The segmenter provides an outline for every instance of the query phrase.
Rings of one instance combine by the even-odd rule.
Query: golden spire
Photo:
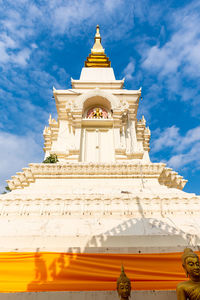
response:
[[[99,30],[99,25],[97,25],[96,28],[96,33],[95,35],[93,48],[91,50],[91,55],[90,53],[85,62],[85,67],[110,67],[111,65],[109,59],[104,52],[104,48],[102,46],[101,42],[101,38]]]
[[[94,40],[95,41],[92,50],[91,48],[91,53],[94,54],[104,54],[104,50],[101,44],[101,38],[99,29],[99,25],[97,25],[96,28],[96,34]]]

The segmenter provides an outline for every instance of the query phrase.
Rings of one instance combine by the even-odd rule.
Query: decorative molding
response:
[[[112,92],[104,90],[97,88],[93,89],[89,89],[85,91],[81,91],[72,90],[73,94],[66,91],[54,91],[54,97],[55,97],[58,114],[58,119],[70,120],[73,114],[77,113],[82,115],[85,108],[84,103],[88,100],[95,97],[99,97],[103,98],[108,102],[110,107],[113,111],[117,110],[123,114],[127,110],[131,111],[132,109],[134,112],[134,118],[136,118],[136,114],[138,105],[138,100],[141,94],[140,91],[129,91],[129,93],[125,90],[121,90],[120,93]]]
[[[71,79],[71,84],[73,89],[94,89],[98,87],[98,88],[107,89],[122,89],[124,84],[124,80],[105,81],[98,82],[96,81],[84,81]]]
[[[54,178],[143,178],[157,178],[160,184],[179,189],[183,189],[183,188],[187,181],[183,179],[180,175],[168,168],[165,168],[165,164],[159,163],[143,164],[119,163],[121,162],[113,163],[77,163],[69,163],[63,164],[59,163],[53,164],[42,164],[44,163],[36,164],[29,164],[29,168],[24,168],[22,172],[16,174],[18,175],[12,176],[12,180],[7,180],[8,185],[11,190],[20,189],[27,186],[37,178],[49,178],[49,180]]]
[[[67,215],[73,217],[77,217],[82,216],[86,217],[91,216],[117,216],[144,217],[143,218],[157,216],[166,217],[178,215],[191,216],[198,216],[200,212],[200,197],[192,195],[188,198],[180,197],[175,197],[171,199],[165,197],[147,198],[123,195],[119,196],[99,195],[57,195],[50,198],[46,196],[37,195],[28,197],[25,195],[13,195],[16,197],[10,196],[13,194],[7,194],[0,197],[0,216],[10,216],[14,215],[23,216],[33,216],[37,215],[41,216],[50,215]]]
[[[174,171],[170,168],[164,168],[159,178],[159,183],[163,185],[165,185],[171,188],[178,188],[182,190],[187,182],[188,180],[183,179],[183,177],[179,175],[178,174],[178,173]]]
[[[136,132],[137,140],[142,142],[144,151],[150,151],[150,146],[149,148],[151,133],[149,127],[146,127],[146,121],[143,115],[142,118],[142,119],[138,121],[137,120],[136,128]]]
[[[51,149],[52,145],[52,141],[53,141],[57,140],[59,128],[59,125],[57,121],[51,117],[51,114],[49,117],[49,127],[46,127],[46,125],[43,132],[44,140],[44,149],[43,147],[44,152],[52,150]]]

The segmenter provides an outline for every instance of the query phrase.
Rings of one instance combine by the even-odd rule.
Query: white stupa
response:
[[[78,80],[71,79],[72,88],[64,90],[53,90],[58,116],[57,120],[49,118],[49,127],[44,128],[44,143],[45,158],[52,154],[56,154],[59,161],[55,163],[32,163],[7,181],[12,192],[0,196],[0,251],[43,251],[101,253],[154,253],[182,251],[184,247],[189,245],[195,247],[199,246],[200,228],[200,197],[182,190],[187,181],[163,163],[151,163],[149,156],[150,129],[146,125],[145,118],[137,120],[137,111],[141,94],[141,89],[131,90],[124,89],[124,80],[116,80],[113,69],[102,47],[98,25],[94,45]],[[104,297],[115,299],[117,295],[104,293]],[[144,291],[142,300],[147,295],[150,300],[151,295]],[[69,299],[83,298],[79,295],[74,298],[72,292]],[[163,297],[168,297],[159,294],[159,299],[168,299]],[[66,299],[66,292],[64,296],[60,294],[61,299]],[[176,299],[173,292],[170,299]],[[101,293],[99,299],[103,297]]]

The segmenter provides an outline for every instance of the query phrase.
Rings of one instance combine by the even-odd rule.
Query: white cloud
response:
[[[198,81],[200,78],[200,28],[199,24],[200,14],[200,0],[194,0],[189,4],[175,9],[170,6],[166,14],[162,16],[162,22],[161,19],[159,24],[164,25],[164,36],[157,35],[157,40],[154,36],[143,38],[144,42],[139,41],[140,45],[138,47],[141,57],[141,61],[140,61],[143,74],[143,82],[151,88],[151,85],[156,85],[160,87],[158,92],[154,94],[154,100],[152,104],[146,103],[146,111],[149,116],[151,115],[153,107],[160,105],[161,101],[167,97],[169,101],[179,101],[188,102],[189,106],[184,106],[183,110],[190,108],[188,112],[194,116],[200,116],[200,99],[199,94]],[[151,95],[148,90],[144,96],[149,99]],[[162,93],[158,94],[160,90]]]
[[[161,105],[160,104],[163,100],[162,90],[159,84],[157,83],[152,83],[154,84],[149,84],[148,88],[145,94],[142,93],[142,97],[144,94],[144,97],[142,101],[139,106],[138,110],[138,114],[141,118],[143,114],[147,120],[147,123],[151,118],[151,110],[157,106]]]
[[[194,163],[193,170],[199,169],[200,167],[200,143],[197,143],[193,145],[193,146],[188,152],[184,153],[177,154],[171,157],[168,162],[168,165],[176,169],[181,168],[188,165]]]
[[[6,34],[8,33],[3,32],[0,38],[0,64],[3,65],[11,64],[13,63],[18,65],[25,66],[30,57],[31,53],[31,50],[28,48],[19,49],[21,48],[19,42],[16,38],[14,39],[11,37]]]
[[[200,2],[198,5],[198,10],[196,2],[193,6],[190,5],[185,7],[185,8],[176,12],[172,16],[172,21],[171,28],[173,29],[173,33],[170,40],[162,46],[158,44],[146,49],[146,53],[144,56],[143,67],[150,70],[155,72],[159,72],[159,76],[164,76],[172,74],[180,71],[179,68],[188,76],[200,77],[200,44],[199,40],[200,34],[199,20],[200,14]]]
[[[180,151],[186,149],[187,147],[191,147],[191,145],[194,145],[192,144],[200,141],[200,126],[197,127],[189,130],[188,131],[185,136],[181,140],[180,138],[180,142],[177,146],[177,149]],[[200,156],[199,159],[200,161]]]
[[[111,39],[120,39],[122,35],[126,34],[133,26],[133,5],[132,1],[128,1],[129,8],[127,13],[127,2],[120,0],[103,0],[99,1],[89,0],[68,0],[70,1],[61,0],[57,1],[51,0],[34,4],[29,1],[18,1],[15,3],[12,1],[7,1],[0,9],[1,16],[0,25],[1,29],[0,50],[0,63],[5,66],[8,62],[17,64],[23,67],[26,65],[32,54],[37,48],[33,46],[38,35],[48,30],[48,33],[51,34],[53,39],[59,35],[65,34],[69,37],[85,36],[85,32],[89,32],[91,29],[95,30],[95,25],[99,24],[108,28],[107,35]],[[103,39],[106,41],[106,34]]]
[[[152,152],[157,152],[163,149],[164,148],[169,147],[173,147],[177,145],[177,139],[179,139],[180,138],[179,133],[179,128],[175,127],[177,126],[171,126],[173,127],[166,128],[163,132],[159,132],[159,136],[154,142],[152,146]]]
[[[31,54],[31,50],[27,48],[25,48],[21,50],[15,55],[13,55],[10,57],[11,61],[12,61],[17,64],[23,66],[25,66],[27,63],[29,59]]]
[[[16,48],[16,42],[5,33],[3,33],[0,38],[0,63],[7,63],[9,62],[10,56],[8,52],[10,50]]]
[[[25,1],[17,1],[17,5],[13,2],[9,3],[8,0],[4,5],[0,7],[1,18],[0,23],[1,30],[0,45],[0,65],[6,67],[12,63],[16,64],[21,67],[24,67],[27,63],[31,55],[35,48],[31,44],[30,42],[33,37],[37,35],[37,27],[40,22],[37,22],[42,15],[40,10],[36,5],[29,3]]]
[[[175,126],[171,126],[173,127],[166,128],[163,132],[159,131],[154,134],[158,136],[152,144],[152,153],[155,153],[159,151],[168,151],[167,149],[171,148],[171,153],[175,154],[167,161],[168,165],[176,169],[193,163],[193,168],[195,169],[200,167],[200,126],[192,129],[188,130],[184,136],[180,135],[180,129]]]
[[[49,113],[55,114],[56,109],[55,105],[55,101],[52,101],[52,89],[54,85],[57,89],[65,87],[67,78],[70,76],[61,68],[57,67],[52,70],[54,76],[44,70],[43,71],[39,65],[33,65],[24,72],[18,70],[20,69],[10,68],[2,72],[0,79],[0,93],[1,97],[0,102],[0,107],[1,121],[7,131],[17,131],[21,134],[28,130],[32,130],[32,128],[40,134],[43,129],[43,127],[47,121]],[[23,60],[24,56],[17,58]],[[37,94],[38,101],[34,98]]]
[[[0,132],[0,142],[1,156],[0,181],[0,192],[2,192],[4,187],[7,185],[5,180],[9,179],[18,172],[22,171],[22,168],[27,166],[31,162],[41,162],[43,159],[42,146],[37,144],[36,139],[31,132],[24,136],[19,136],[1,131]]]
[[[116,9],[120,6],[123,5],[123,1],[121,0],[104,0],[104,7],[106,11],[107,11],[107,10],[111,12]]]
[[[130,60],[128,64],[123,71],[124,77],[125,75],[126,80],[132,80],[133,78],[133,74],[135,70],[135,64],[133,58],[130,58]]]
[[[156,26],[163,12],[163,6],[159,4],[161,3],[156,3],[156,1],[145,0],[141,0],[139,1],[135,1],[134,4],[134,9],[136,17],[139,18],[139,19],[141,23],[146,22],[147,22],[153,26],[156,24]]]
[[[51,4],[51,10],[50,14],[51,24],[53,24],[53,34],[66,34],[70,37],[75,36],[81,36],[83,33],[88,32],[98,24],[99,24],[102,29],[105,25],[107,28],[107,32],[104,36],[104,42],[106,38],[119,40],[124,34],[128,33],[133,26],[134,16],[134,11],[133,2],[129,1],[125,2],[121,0],[115,0],[117,1],[109,0],[94,1],[80,0],[81,1],[73,0],[74,1],[68,0],[70,1],[60,1],[58,5],[54,1]],[[127,11],[127,4],[129,8]]]

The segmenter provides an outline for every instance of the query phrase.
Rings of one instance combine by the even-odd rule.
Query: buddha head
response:
[[[182,256],[182,264],[188,278],[188,275],[190,279],[194,281],[199,281],[200,277],[200,271],[199,258],[197,254],[192,251],[193,250],[189,248],[185,248],[184,252]]]
[[[117,291],[119,296],[121,300],[128,300],[129,296],[130,298],[131,288],[131,284],[130,280],[126,275],[124,271],[124,269],[123,264],[121,268],[121,272],[120,276],[117,281]]]

